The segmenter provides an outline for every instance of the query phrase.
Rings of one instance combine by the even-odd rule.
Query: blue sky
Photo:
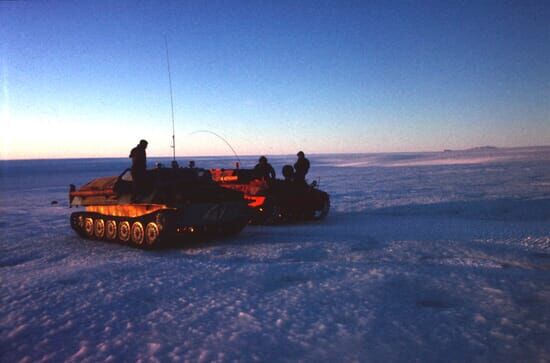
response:
[[[550,144],[550,1],[471,1],[463,2],[441,1],[252,1],[248,2],[228,1],[131,1],[0,2],[1,122],[1,158],[23,158],[124,156],[142,137],[149,140],[149,155],[171,155],[170,98],[163,36],[167,35],[171,61],[178,155],[231,155],[226,144],[209,134],[189,134],[205,128],[224,136],[239,154],[293,154],[301,148],[307,153],[419,151],[492,145],[506,147]]]

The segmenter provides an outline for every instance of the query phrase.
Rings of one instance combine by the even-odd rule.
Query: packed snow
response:
[[[550,147],[392,154],[308,155],[312,164],[308,180],[320,180],[320,187],[331,195],[332,209],[324,221],[282,226],[249,226],[235,237],[156,251],[145,251],[125,246],[79,238],[70,228],[67,196],[69,183],[80,185],[97,176],[118,175],[130,162],[126,159],[0,161],[0,362],[114,361],[269,362],[303,361],[308,362],[408,362],[413,361],[550,362]],[[232,167],[231,158],[194,158],[200,167]],[[281,166],[295,161],[294,156],[268,157],[280,175]],[[252,167],[256,158],[246,157],[240,163]],[[150,167],[157,161],[169,164],[167,159],[149,158]]]

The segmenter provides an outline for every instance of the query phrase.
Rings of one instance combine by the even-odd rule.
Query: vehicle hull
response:
[[[106,177],[94,179],[77,190],[72,185],[69,195],[71,207],[84,208],[84,210],[72,213],[70,217],[71,226],[77,233],[85,238],[123,243],[142,248],[155,248],[175,243],[180,244],[189,241],[217,238],[237,234],[248,224],[251,214],[242,193],[225,189],[213,182],[207,170],[185,169],[163,169],[150,171],[148,189],[135,191],[126,171],[118,177]]]

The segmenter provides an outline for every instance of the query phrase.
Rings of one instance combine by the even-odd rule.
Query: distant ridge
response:
[[[494,150],[498,149],[498,147],[492,146],[483,146],[479,147],[476,147],[464,150],[467,151],[472,151],[489,150]]]
[[[463,151],[481,151],[496,150],[499,148],[495,146],[478,146],[480,147],[475,147],[466,149],[456,150],[449,149],[445,149],[444,152]]]

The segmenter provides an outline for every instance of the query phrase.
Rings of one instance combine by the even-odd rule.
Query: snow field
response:
[[[419,154],[337,155],[312,156],[311,176],[321,176],[321,188],[331,193],[333,209],[324,222],[281,226],[249,226],[237,237],[153,252],[78,238],[68,225],[67,183],[82,183],[95,176],[118,174],[127,160],[87,161],[81,166],[72,161],[26,162],[2,162],[0,202],[0,361],[32,361],[182,361],[359,362],[506,361],[544,362],[550,360],[550,160],[547,148]],[[198,165],[210,166],[221,161],[213,159],[196,160]],[[289,158],[271,158],[277,171]],[[104,173],[89,171],[95,167]]]

